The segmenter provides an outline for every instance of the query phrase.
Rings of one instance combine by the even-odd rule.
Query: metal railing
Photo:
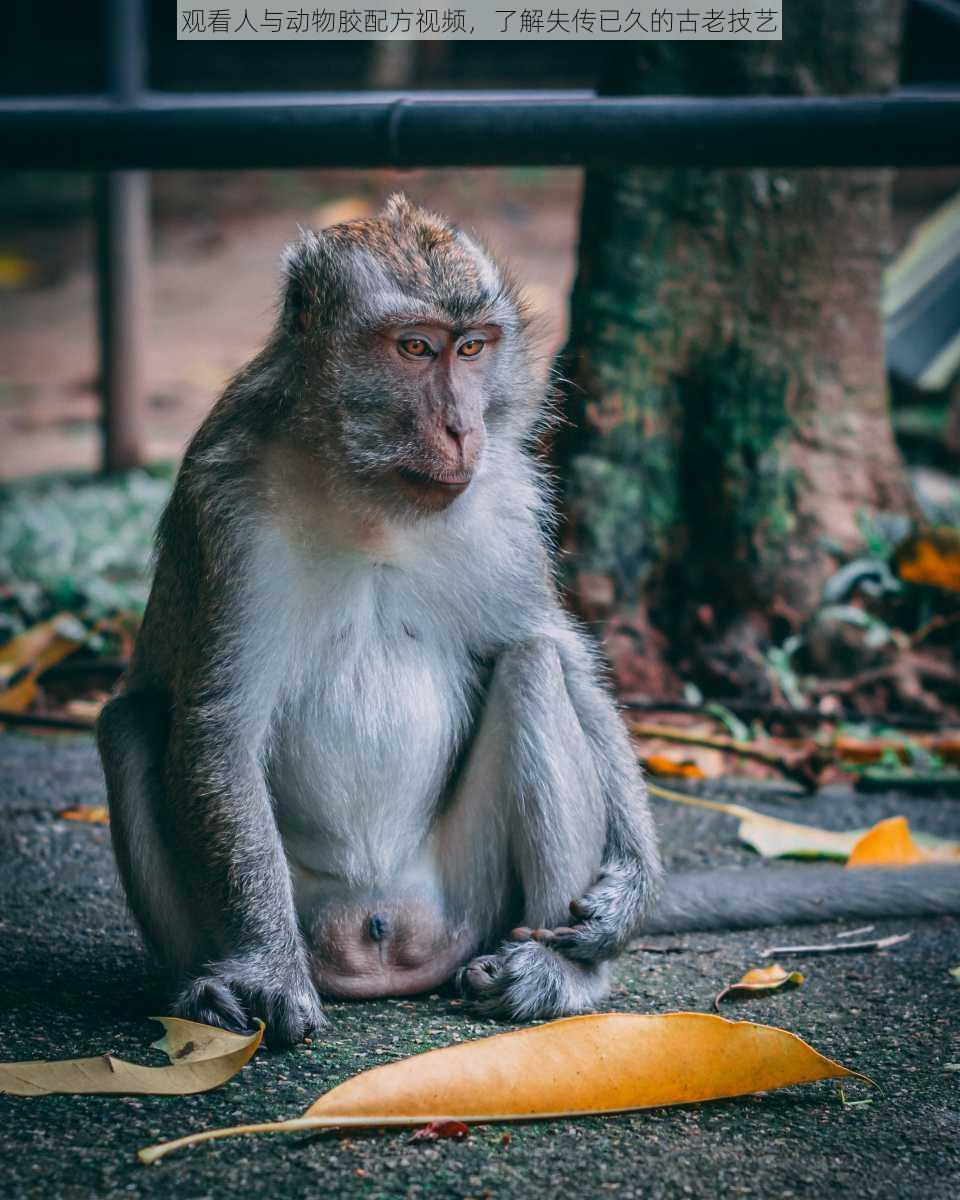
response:
[[[203,168],[557,166],[896,167],[960,164],[960,90],[903,90],[889,95],[803,98],[615,98],[580,92],[201,94],[156,92],[146,87],[147,51],[142,0],[111,0],[106,9],[109,32],[109,94],[102,97],[32,98],[0,101],[0,161],[8,168],[92,170],[105,173],[98,180],[98,265],[105,467],[116,470],[138,461],[141,444],[144,319],[146,308],[149,187],[147,169]]]

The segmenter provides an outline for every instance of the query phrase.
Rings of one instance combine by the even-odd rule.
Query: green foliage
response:
[[[55,612],[68,609],[84,619],[95,620],[117,610],[143,612],[148,592],[150,556],[154,531],[173,484],[171,470],[136,471],[114,479],[71,479],[60,477],[19,482],[7,486],[0,497],[0,614],[5,637]]]

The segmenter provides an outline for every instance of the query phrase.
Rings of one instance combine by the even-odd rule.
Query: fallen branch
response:
[[[783,955],[806,956],[825,954],[882,950],[904,942],[911,937],[913,933],[900,934],[887,937],[853,942],[842,942],[803,946],[772,947],[761,952],[761,957],[771,957]]]
[[[781,745],[771,748],[736,740],[730,737],[695,734],[672,727],[632,722],[629,729],[636,738],[657,739],[676,743],[713,749],[758,761],[777,770],[811,790],[817,786],[823,770],[832,759],[812,741],[795,748]]]

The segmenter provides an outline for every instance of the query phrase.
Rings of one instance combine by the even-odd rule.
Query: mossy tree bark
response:
[[[565,488],[567,576],[571,602],[604,635],[621,690],[639,692],[670,691],[680,671],[713,684],[747,685],[717,663],[748,659],[771,633],[776,613],[810,614],[841,550],[858,543],[857,512],[908,509],[911,501],[889,422],[879,298],[890,208],[888,173],[862,170],[624,170],[586,175],[578,272],[572,302],[570,339],[564,358],[569,419],[555,446]],[[808,0],[789,8],[785,39],[781,44],[643,44],[618,56],[606,90],[613,94],[803,94],[883,91],[896,82],[901,11],[899,0],[861,0],[855,5]]]

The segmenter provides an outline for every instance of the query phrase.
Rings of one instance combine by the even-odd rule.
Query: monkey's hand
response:
[[[519,941],[536,940],[568,958],[586,964],[595,964],[617,956],[631,938],[646,906],[646,888],[640,867],[618,863],[607,865],[585,895],[570,902],[570,912],[573,919],[570,924],[550,929],[531,930],[522,927],[512,931],[511,937]]]
[[[455,979],[458,989],[476,1013],[498,1019],[520,1021],[556,1018],[591,1011],[602,999],[608,989],[606,966],[590,968],[566,959],[538,941],[529,939],[525,941],[506,941],[495,954],[477,957],[460,969]]]
[[[206,964],[203,971],[185,984],[174,1003],[173,1012],[181,1017],[239,1032],[251,1030],[257,1017],[266,1024],[265,1038],[270,1048],[283,1048],[302,1041],[305,1036],[326,1024],[319,999],[304,960],[298,954],[292,960],[271,955],[250,954]]]
[[[608,863],[584,896],[570,903],[572,924],[551,928],[516,927],[497,953],[476,958],[460,970],[456,984],[473,1009],[484,1015],[513,1020],[548,1019],[589,1011],[602,999],[608,989],[605,963],[620,952],[632,934],[646,903],[646,888],[641,866],[622,863]]]

